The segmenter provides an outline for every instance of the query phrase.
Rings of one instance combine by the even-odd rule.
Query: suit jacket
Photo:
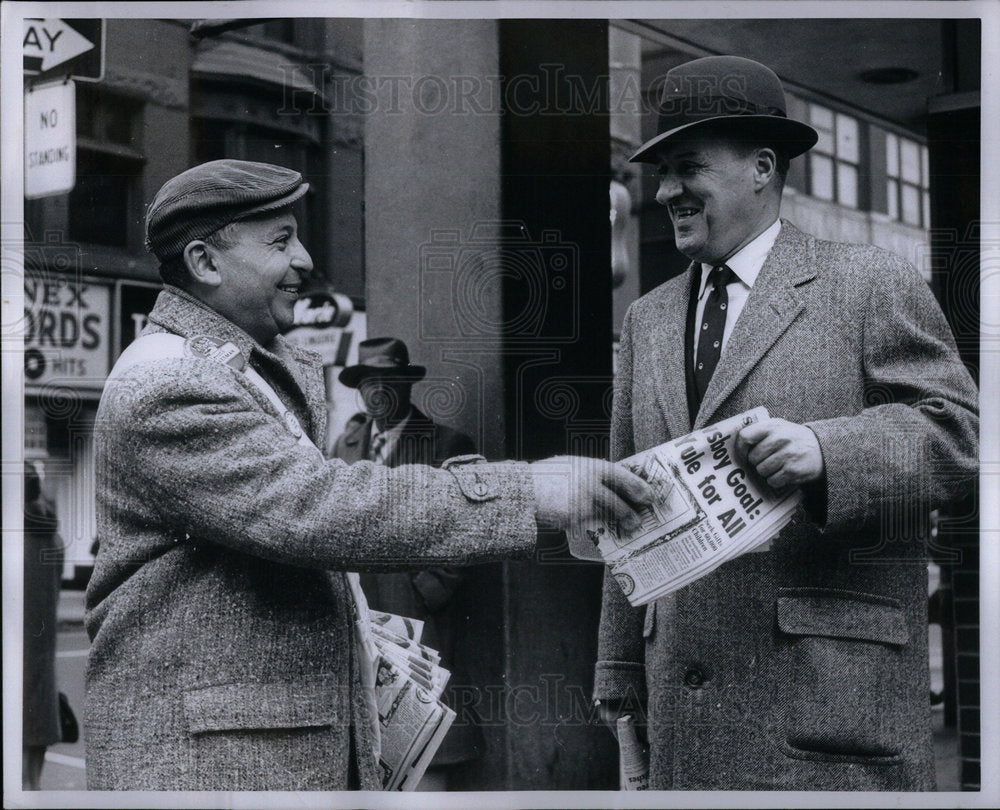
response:
[[[460,712],[432,761],[432,765],[444,765],[474,758],[482,744],[476,716],[465,701],[457,700],[457,691],[469,684],[461,658],[456,656],[456,632],[463,621],[461,606],[453,600],[461,582],[461,569],[448,567],[385,573],[363,573],[361,583],[369,604],[373,608],[419,619],[425,622],[422,642],[438,650],[442,656],[442,665],[453,673],[443,699],[448,705]],[[414,406],[409,418],[384,463],[388,468],[410,464],[429,464],[438,468],[449,458],[476,453],[475,444],[469,436],[433,421]],[[363,413],[349,421],[346,431],[335,442],[332,456],[350,463],[369,458],[373,421]]]
[[[88,589],[86,626],[92,642],[87,674],[86,738],[90,789],[294,790],[347,788],[352,770],[363,789],[380,788],[354,651],[352,605],[343,572],[490,560],[527,553],[534,546],[533,489],[525,464],[460,464],[442,470],[412,466],[397,471],[365,462],[349,466],[297,443],[270,401],[240,372],[211,359],[164,358],[132,367],[106,387],[95,425],[99,551]],[[269,383],[315,441],[326,429],[320,358],[277,338],[265,349],[224,318],[180,290],[168,288],[159,297],[146,329],[186,335],[207,334],[229,340]]]
[[[977,392],[959,357],[943,315],[920,274],[899,258],[877,248],[820,241],[784,222],[723,354],[692,426],[685,391],[684,329],[694,267],[633,303],[624,321],[613,409],[612,448],[617,459],[756,406],[765,405],[773,416],[809,425],[818,438],[825,465],[825,482],[807,493],[806,505],[765,552],[745,554],[683,589],[638,610],[630,606],[613,580],[605,581],[595,692],[597,698],[635,697],[648,703],[652,787],[659,789],[931,789],[935,781],[928,696],[926,548],[929,509],[946,504],[977,471]]]

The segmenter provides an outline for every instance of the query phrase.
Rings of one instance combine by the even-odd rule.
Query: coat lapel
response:
[[[696,428],[709,424],[718,409],[732,394],[806,306],[799,287],[815,278],[816,269],[807,237],[783,219],[781,232],[766,260],[717,366],[699,409],[695,422]]]
[[[658,310],[652,314],[653,329],[651,348],[656,360],[652,382],[669,437],[680,437],[691,431],[686,382],[685,333],[692,278],[696,266],[692,264],[684,274],[676,279],[676,283],[669,283],[663,287],[663,294],[658,303]]]
[[[340,443],[340,451],[337,456],[349,464],[362,460],[368,460],[373,420],[368,416],[364,422],[348,428],[343,439]]]
[[[275,346],[281,345],[281,351],[275,354],[284,361],[284,366],[303,395],[310,419],[311,437],[320,447],[324,443],[327,419],[326,394],[322,371],[317,372],[317,365],[311,352],[308,353],[279,336],[275,341]]]

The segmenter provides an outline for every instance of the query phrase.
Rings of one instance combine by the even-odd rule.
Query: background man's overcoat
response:
[[[441,652],[443,665],[451,671],[451,679],[444,695],[445,702],[460,712],[431,763],[436,766],[455,763],[473,758],[481,747],[481,733],[475,724],[478,716],[468,707],[468,702],[456,700],[455,689],[469,686],[461,650],[459,634],[475,632],[475,628],[466,626],[456,592],[461,584],[461,568],[436,568],[386,573],[362,573],[361,583],[370,605],[375,608],[419,619],[425,622],[422,642]],[[388,468],[409,464],[426,464],[439,467],[449,458],[476,453],[475,444],[468,435],[432,420],[413,405],[409,417],[384,462]],[[351,463],[369,458],[374,419],[361,413],[362,421],[349,421],[347,430],[336,440],[332,456]]]
[[[343,571],[496,559],[532,550],[535,539],[533,488],[527,464],[462,464],[442,470],[413,466],[392,471],[366,462],[349,466],[298,444],[270,402],[242,373],[212,360],[187,357],[135,365],[106,390],[96,421],[99,555],[87,594],[87,630],[93,642],[88,666],[86,723],[88,786],[92,789],[290,790],[346,788],[353,768],[363,789],[380,787],[361,695],[353,643],[351,605]],[[277,338],[266,350],[212,310],[181,291],[167,287],[151,313],[149,330],[183,335],[208,334],[231,342],[271,385],[313,439],[324,435],[325,407],[320,359]]]
[[[948,326],[924,280],[900,258],[875,248],[820,241],[785,223],[763,267],[712,378],[693,426],[698,428],[759,405],[773,416],[809,425],[818,437],[825,466],[825,488],[807,494],[806,506],[765,552],[745,554],[678,592],[637,610],[628,604],[614,580],[606,580],[595,683],[596,698],[648,697],[652,789],[932,789],[935,779],[929,720],[927,649],[927,509],[947,501],[976,471],[978,417],[975,386],[958,358]],[[694,267],[635,302],[625,317],[613,412],[612,449],[617,459],[691,431],[685,387],[685,325]]]

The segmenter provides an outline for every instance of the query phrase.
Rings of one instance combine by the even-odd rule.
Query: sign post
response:
[[[25,95],[24,124],[25,197],[30,199],[66,193],[72,190],[75,184],[76,150],[76,129],[75,84],[68,80],[29,89]]]

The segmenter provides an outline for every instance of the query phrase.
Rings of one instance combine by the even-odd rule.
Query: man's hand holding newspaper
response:
[[[809,428],[769,417],[766,408],[758,408],[619,461],[648,483],[655,495],[653,504],[641,512],[642,526],[633,532],[607,522],[587,521],[569,532],[570,552],[579,558],[605,562],[632,605],[644,605],[703,576],[738,555],[760,549],[786,525],[804,496],[798,486],[820,479],[824,471],[816,437]],[[648,784],[648,751],[639,734],[640,727],[629,713],[642,717],[642,708],[621,700],[599,705],[601,718],[617,736],[621,752],[621,789],[644,790]]]
[[[796,483],[811,479],[783,472],[794,463],[797,471],[803,458],[792,454],[783,433],[767,430],[767,426],[784,420],[771,420],[765,408],[757,408],[619,461],[649,484],[655,495],[653,504],[641,511],[642,525],[635,531],[625,531],[620,525],[596,521],[585,522],[570,532],[570,552],[579,558],[604,561],[632,605],[644,605],[703,576],[729,560],[767,542],[785,526],[803,497],[801,491],[787,486],[780,490],[773,489],[746,459],[754,454],[772,461],[777,478]],[[738,436],[751,425],[755,429],[744,431],[757,441],[744,440],[737,449]]]

